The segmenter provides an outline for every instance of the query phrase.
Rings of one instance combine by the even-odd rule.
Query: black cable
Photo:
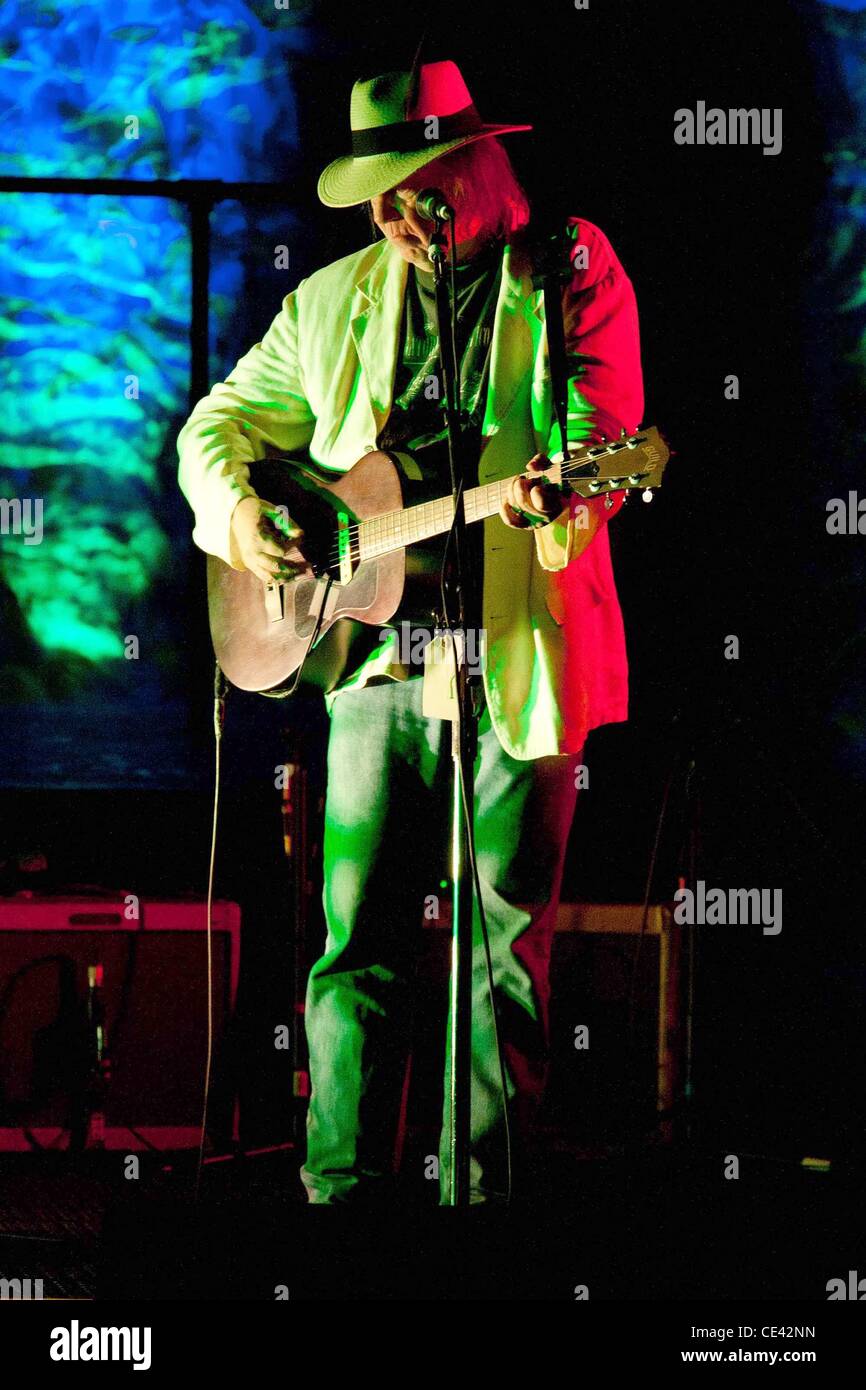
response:
[[[120,998],[108,1042],[112,1052],[116,1053],[119,1045],[118,1040],[122,1035],[127,1022],[132,992],[139,960],[139,944],[144,928],[144,920],[140,915],[137,927],[127,935],[128,951],[122,980]]]
[[[659,848],[676,768],[676,756],[670,769],[664,786],[648,868],[643,901],[641,923],[637,941],[635,945],[628,999],[628,1025],[629,1037],[634,1038],[637,975],[648,922],[650,900],[655,877]],[[687,772],[686,797],[694,764],[691,763]]]
[[[154,1153],[162,1153],[166,1150],[161,1149],[150,1141],[139,1129],[132,1125],[127,1124],[125,1127],[127,1131],[140,1141],[147,1151]]]
[[[215,746],[214,763],[214,788],[211,843],[208,875],[206,925],[207,983],[207,1045],[202,1104],[202,1114],[195,1180],[194,1199],[198,1202],[203,1164],[211,1083],[213,1052],[213,1007],[214,1001],[213,978],[213,949],[212,914],[220,786],[222,736],[225,717],[225,701],[229,686],[217,661],[214,676],[213,713],[213,725]]]

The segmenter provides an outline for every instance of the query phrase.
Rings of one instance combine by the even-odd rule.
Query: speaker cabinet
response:
[[[22,898],[0,899],[0,1149],[65,1148],[82,1084],[82,1063],[86,1070],[86,1006],[89,965],[103,966],[102,994],[110,1071],[105,1097],[106,1146],[162,1149],[196,1145],[201,1121],[207,1042],[207,970],[206,903],[197,901]],[[211,1093],[210,1132],[216,1142],[236,1134],[236,1107],[227,1047],[239,972],[240,914],[237,904],[219,901],[213,904],[214,1080]]]
[[[546,1097],[540,1120],[543,1128],[594,1142],[618,1141],[639,1126],[654,1127],[665,1142],[674,1137],[671,1115],[681,1098],[686,1030],[682,1007],[682,933],[668,904],[650,904],[645,919],[642,904],[560,903],[551,949],[550,1062]],[[439,1122],[450,947],[450,906],[444,902],[436,923],[425,922],[421,976],[431,983],[417,1020],[408,1109],[410,1126],[432,1127]],[[646,938],[638,955],[638,937]]]

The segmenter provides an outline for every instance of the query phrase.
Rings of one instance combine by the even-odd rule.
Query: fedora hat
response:
[[[360,204],[392,188],[430,162],[459,147],[486,137],[533,129],[530,125],[492,124],[481,121],[459,69],[452,60],[423,64],[413,71],[393,71],[354,84],[351,97],[350,116],[353,154],[333,160],[323,171],[318,182],[318,194],[325,206],[344,207]]]

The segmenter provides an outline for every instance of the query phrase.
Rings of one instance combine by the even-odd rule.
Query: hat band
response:
[[[484,128],[481,118],[474,105],[470,105],[450,115],[436,117],[434,113],[425,118],[352,131],[352,151],[354,158],[381,154],[414,152],[422,149],[428,144],[442,142],[465,135],[477,133]],[[438,132],[434,140],[430,139],[429,124],[432,119],[438,120]]]

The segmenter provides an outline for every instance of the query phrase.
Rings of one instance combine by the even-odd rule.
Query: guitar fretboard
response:
[[[643,487],[645,499],[659,486],[670,451],[657,429],[652,428],[609,442],[589,446],[565,459],[560,468],[560,477],[581,497],[591,498],[604,491],[626,491]],[[454,518],[454,502],[450,494],[435,499],[354,523],[339,522],[332,558],[336,564],[348,559],[351,565],[374,559],[449,532]],[[464,495],[466,522],[472,523],[496,514],[514,479],[508,477],[470,489]]]
[[[357,524],[357,559],[361,561],[377,558],[401,548],[441,535],[450,529],[454,515],[454,499],[450,495],[428,502],[380,515]],[[504,479],[471,489],[463,495],[467,524],[496,514],[512,479]]]

